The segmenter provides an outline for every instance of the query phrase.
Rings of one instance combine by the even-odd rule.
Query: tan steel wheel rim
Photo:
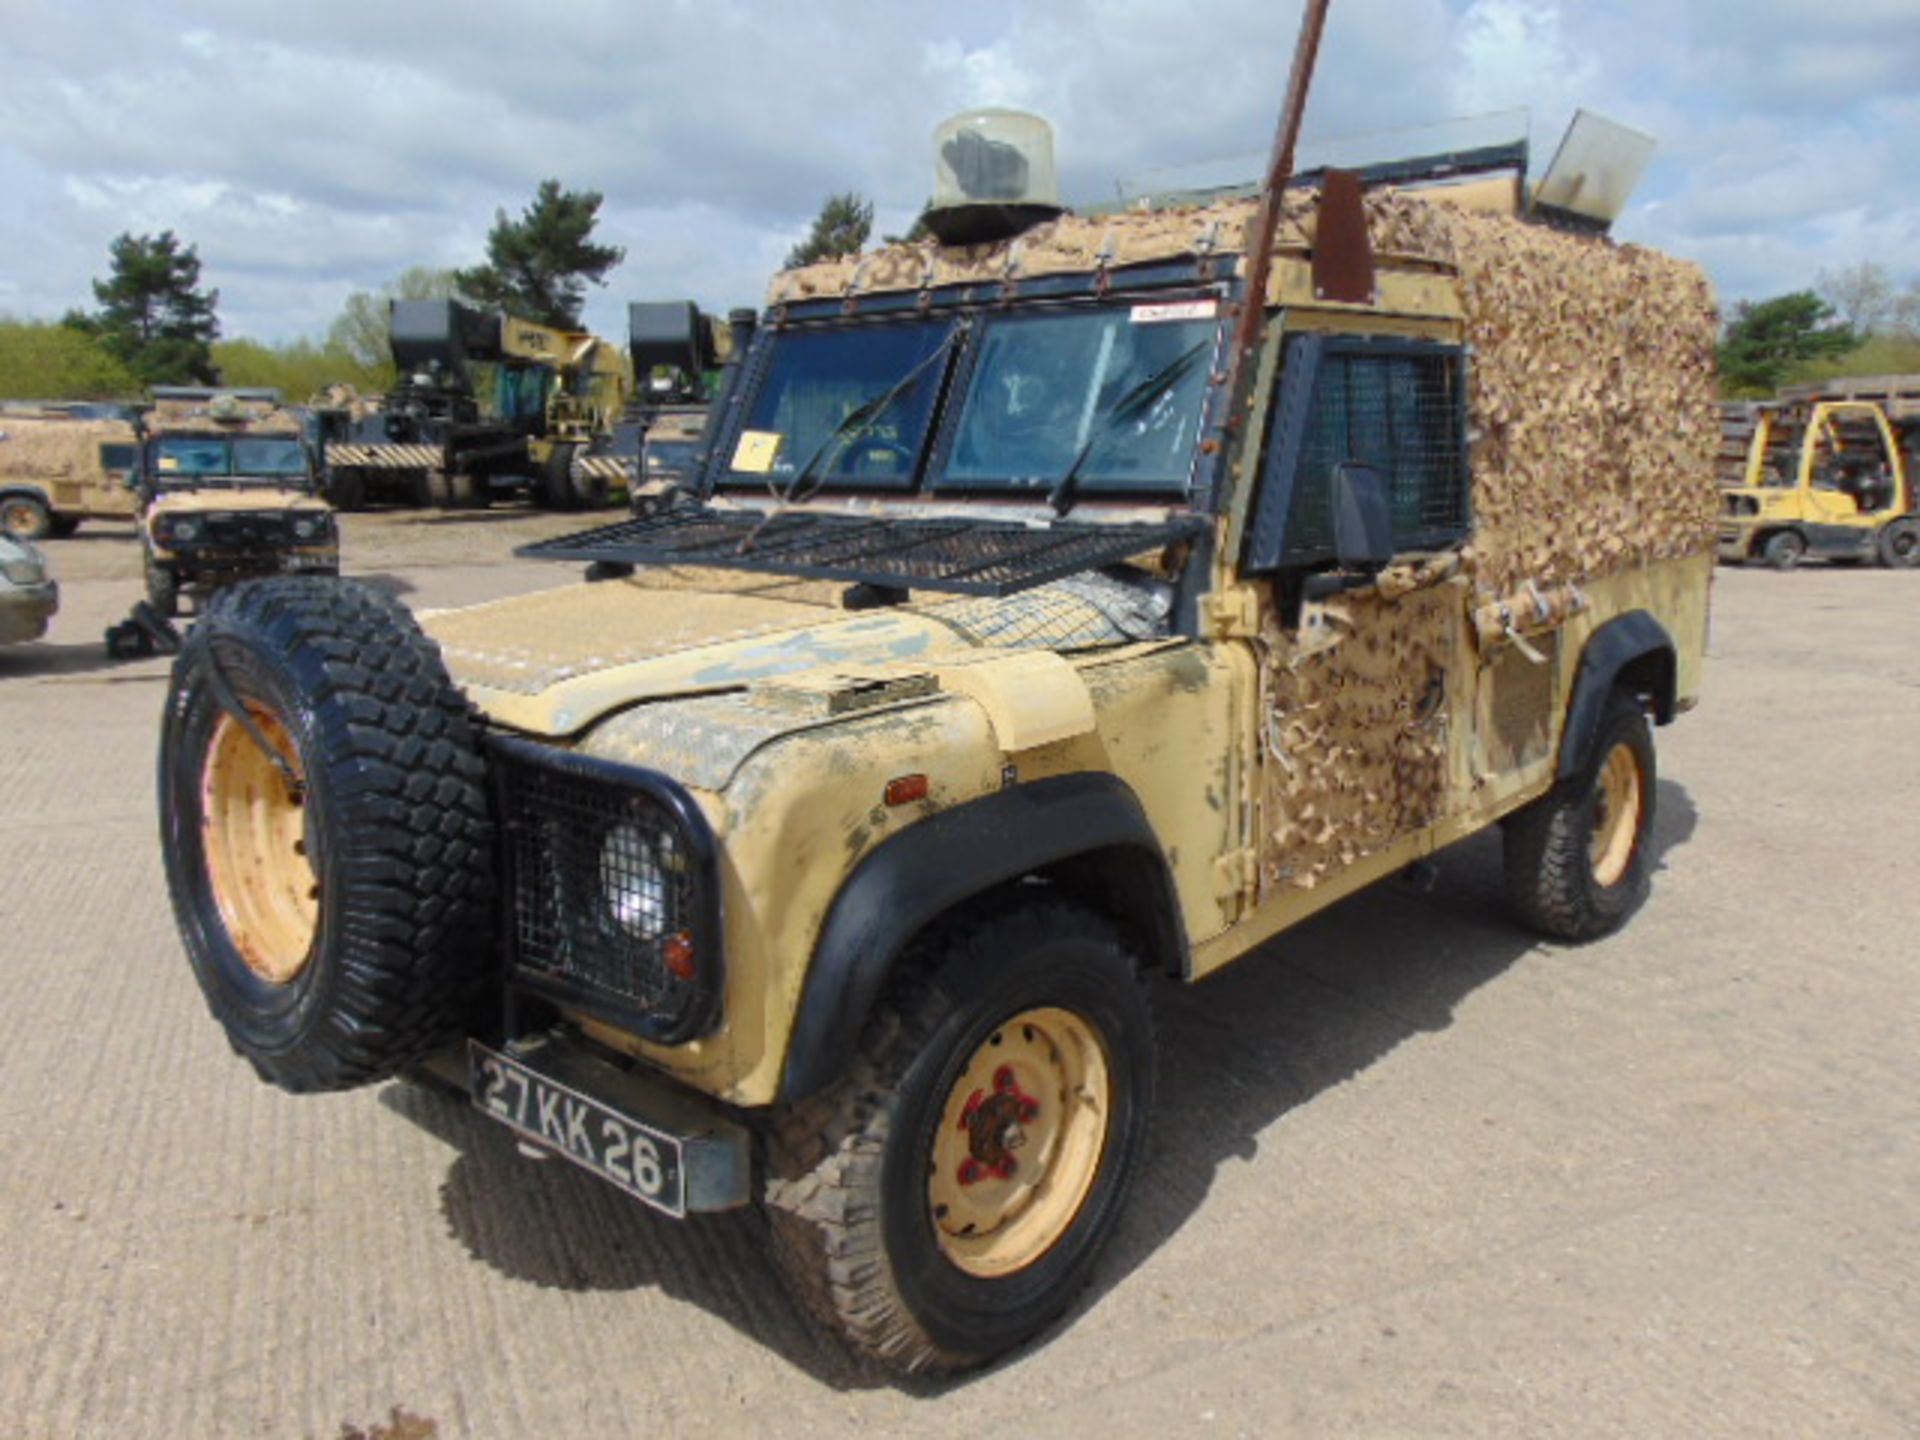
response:
[[[1618,884],[1627,871],[1638,837],[1642,803],[1642,779],[1638,760],[1629,744],[1615,744],[1604,762],[1598,780],[1598,796],[1590,847],[1590,858],[1595,881],[1604,888]]]
[[[214,727],[204,766],[201,787],[203,844],[212,894],[229,936],[247,968],[269,984],[284,985],[298,977],[308,963],[318,925],[319,884],[307,851],[304,796],[292,793],[279,769],[233,716],[222,714]],[[248,705],[249,714],[276,752],[304,779],[296,749],[281,722],[259,707]]]
[[[968,1060],[946,1098],[932,1152],[927,1191],[936,1238],[946,1258],[969,1275],[990,1279],[1018,1271],[1042,1258],[1072,1226],[1099,1173],[1109,1129],[1112,1082],[1109,1059],[1092,1025],[1070,1011],[1048,1007],[1021,1012],[996,1029]]]
[[[4,528],[7,533],[22,537],[29,537],[35,531],[37,517],[31,507],[25,504],[0,506],[0,521],[4,521]]]

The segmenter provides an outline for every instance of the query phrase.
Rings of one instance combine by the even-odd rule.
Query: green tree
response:
[[[267,344],[249,339],[240,338],[216,342],[212,349],[221,384],[233,386],[265,386],[279,389],[288,401],[299,404],[336,384],[347,384],[364,393],[385,389],[386,377],[379,368],[366,366],[345,349],[331,342],[319,345],[307,337],[279,344]]]
[[[1723,385],[1730,393],[1765,394],[1774,392],[1790,369],[1804,362],[1835,358],[1857,347],[1860,337],[1835,319],[1833,307],[1812,291],[1800,291],[1763,301],[1738,303],[1726,328],[1718,354]]]
[[[557,179],[542,180],[535,199],[517,220],[498,210],[487,243],[487,263],[455,272],[456,289],[477,303],[544,324],[577,329],[588,283],[604,284],[604,275],[624,258],[624,248],[593,243],[591,238],[603,197],[598,191],[563,191]]]
[[[888,234],[882,238],[887,245],[905,244],[917,244],[933,237],[927,217],[933,203],[929,200],[924,205],[904,235]]]
[[[873,205],[854,191],[830,195],[823,204],[807,238],[792,248],[786,257],[785,266],[791,268],[858,253],[870,235],[873,218]]]
[[[19,399],[78,400],[134,399],[143,389],[138,378],[94,336],[52,321],[0,321],[0,396]]]
[[[327,345],[348,355],[367,372],[379,389],[390,385],[393,371],[390,343],[389,308],[394,299],[420,300],[454,298],[458,293],[455,271],[414,266],[377,290],[352,292],[328,330]]]
[[[200,289],[201,264],[195,246],[183,246],[171,230],[152,235],[121,234],[110,244],[111,275],[92,284],[99,309],[91,313],[69,312],[65,324],[95,337],[145,384],[215,381],[210,346],[220,331],[215,312],[219,293]]]

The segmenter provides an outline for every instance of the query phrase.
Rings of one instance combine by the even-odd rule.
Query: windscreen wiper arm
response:
[[[937,346],[893,384],[850,411],[808,458],[782,491],[780,499],[783,504],[795,503],[802,498],[799,492],[834,447],[872,425],[895,401],[908,392],[931,365],[947,352],[967,326],[965,319],[957,322]]]
[[[1211,348],[1214,339],[1210,336],[1197,342],[1166,365],[1146,377],[1117,398],[1094,426],[1066,469],[1050,489],[1047,498],[1056,515],[1063,516],[1071,509],[1079,476],[1097,443],[1112,431],[1113,426],[1141,413],[1167,389],[1178,383]]]

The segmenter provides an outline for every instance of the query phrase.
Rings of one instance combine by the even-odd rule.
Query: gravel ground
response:
[[[972,1435],[1015,1426],[1071,1435],[1920,1435],[1920,1023],[1909,863],[1920,851],[1912,756],[1920,721],[1920,577],[1873,571],[1721,574],[1704,706],[1660,735],[1659,870],[1649,907],[1619,936],[1579,950],[1536,943],[1503,916],[1496,842],[1484,836],[1445,853],[1430,892],[1396,882],[1345,902],[1204,986],[1160,994],[1162,1098],[1147,1175],[1094,1287],[1066,1326],[996,1370],[952,1384],[898,1384],[862,1371],[785,1297],[751,1215],[666,1222],[569,1167],[531,1164],[457,1100],[403,1085],[304,1100],[259,1085],[207,1016],[173,933],[155,840],[152,763],[165,662],[107,663],[98,636],[137,594],[137,558],[122,526],[49,546],[66,598],[50,642],[0,652],[0,935],[10,1001],[0,1012],[0,1233],[8,1302],[0,1311],[0,1432],[30,1436],[316,1436],[409,1414],[438,1436]],[[459,603],[564,581],[567,572],[506,558],[512,544],[580,522],[504,511],[477,516],[349,516],[348,568],[386,576],[420,605]]]

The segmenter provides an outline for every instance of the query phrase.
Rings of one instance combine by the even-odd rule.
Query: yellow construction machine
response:
[[[1920,506],[1916,506],[1911,447],[1920,430],[1920,377],[1874,377],[1789,389],[1777,400],[1754,407],[1742,483],[1723,489],[1718,545],[1721,560],[1736,563],[1760,561],[1783,571],[1814,557],[1845,563],[1875,562],[1895,569],[1920,566]]]

